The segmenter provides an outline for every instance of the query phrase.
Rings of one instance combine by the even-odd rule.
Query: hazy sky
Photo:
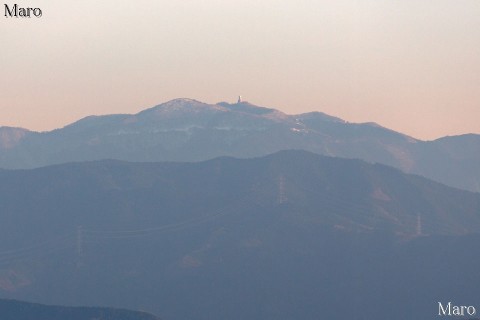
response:
[[[39,19],[22,20],[4,18],[4,3],[0,19],[0,125],[19,126],[35,130],[48,130],[63,126],[89,114],[133,113],[174,98],[187,97],[207,102],[234,101],[239,94],[252,103],[277,108],[289,114],[317,110],[354,122],[375,121],[382,125],[422,139],[472,132],[480,134],[480,0],[249,0],[235,1],[223,0],[131,1],[109,0],[86,0],[6,1],[10,5],[41,7],[44,15]]]

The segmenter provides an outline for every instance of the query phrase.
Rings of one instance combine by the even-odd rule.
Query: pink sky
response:
[[[51,0],[47,2],[17,1],[19,5],[37,5],[43,9],[43,18],[26,20],[7,19],[2,15],[0,21],[0,125],[25,127],[34,130],[52,130],[90,114],[133,113],[174,98],[186,97],[208,102],[235,101],[239,93],[252,103],[276,108],[291,114],[317,110],[354,122],[374,121],[382,125],[421,139],[433,139],[441,136],[480,132],[480,0],[350,0],[322,1],[292,0],[232,1],[222,0],[146,1],[71,1]]]

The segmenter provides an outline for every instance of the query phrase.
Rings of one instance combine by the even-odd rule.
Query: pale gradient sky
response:
[[[206,102],[234,101],[239,94],[252,103],[276,108],[291,114],[317,110],[354,122],[374,121],[389,128],[423,139],[466,133],[480,133],[480,0],[284,0],[201,0],[155,1],[84,0],[10,1],[5,3],[42,7],[42,19],[18,20],[4,18],[3,5],[0,20],[0,125],[19,126],[34,130],[52,130],[90,114],[133,113],[174,98],[187,97]]]

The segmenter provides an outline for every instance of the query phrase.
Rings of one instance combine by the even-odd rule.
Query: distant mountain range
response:
[[[73,305],[107,305],[149,311],[169,320],[206,320],[373,319],[434,319],[438,312],[438,301],[457,301],[469,305],[479,301],[470,301],[480,295],[480,283],[478,246],[480,226],[480,194],[456,189],[382,165],[356,160],[326,157],[303,151],[283,151],[265,157],[249,159],[218,158],[204,162],[186,163],[130,163],[111,160],[57,165],[30,170],[0,170],[0,296],[52,304]]]
[[[0,300],[0,318],[3,320],[160,320],[160,319],[152,315],[140,312],[136,312],[118,309],[106,308],[67,307],[61,306],[50,306],[11,300]]]
[[[358,159],[390,165],[409,173],[415,173],[457,188],[480,192],[480,135],[471,134],[460,136],[442,138],[434,141],[422,141],[382,127],[373,123],[355,124],[318,112],[295,115],[288,115],[274,109],[260,107],[244,102],[234,104],[220,103],[212,105],[188,99],[176,99],[133,115],[125,114],[87,117],[61,129],[40,133],[17,128],[0,127],[0,167],[13,169],[38,167],[75,161],[110,159],[133,161],[198,161],[210,159],[220,156],[249,157],[261,156],[286,149],[301,149],[324,155]]]

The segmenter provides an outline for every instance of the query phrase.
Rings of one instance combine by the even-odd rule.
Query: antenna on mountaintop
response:
[[[241,103],[242,102],[242,98],[240,94],[238,97],[238,99],[237,103]]]

